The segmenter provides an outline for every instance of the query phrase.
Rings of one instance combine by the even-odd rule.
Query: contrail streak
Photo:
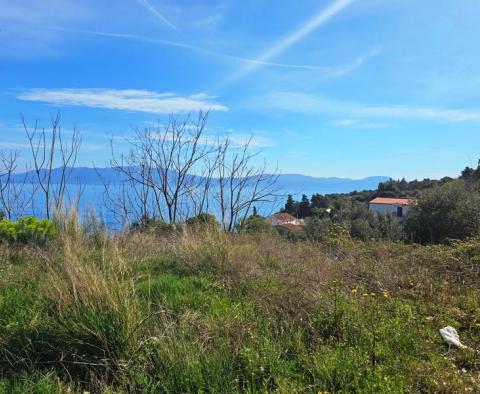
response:
[[[253,59],[240,57],[211,51],[194,45],[168,40],[152,38],[147,36],[122,33],[114,33],[98,31],[71,28],[51,27],[47,27],[48,29],[81,34],[116,38],[121,39],[125,39],[163,45],[182,48],[227,60],[245,63],[254,67],[261,66],[268,66],[273,67],[295,69],[314,70],[329,73],[336,74],[347,67],[352,67],[352,65],[330,66],[321,66],[297,64],[281,63],[271,62],[258,59]]]
[[[177,27],[175,26],[166,18],[156,9],[150,4],[148,0],[137,0],[140,5],[141,5],[157,17],[165,24],[171,28],[176,31],[178,31]]]
[[[259,65],[267,63],[272,59],[292,46],[301,40],[306,36],[325,23],[352,3],[355,0],[336,0],[329,6],[318,13],[300,28],[296,30],[272,47],[268,49],[254,61],[239,70],[230,77],[226,82],[232,82],[238,79],[256,69]]]

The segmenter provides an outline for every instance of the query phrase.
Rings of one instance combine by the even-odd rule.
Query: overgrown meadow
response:
[[[81,229],[72,218],[58,226],[58,234],[44,243],[2,242],[0,252],[0,392],[11,393],[131,393],[231,393],[278,392],[282,393],[385,392],[480,392],[480,358],[474,350],[446,349],[437,330],[446,325],[455,326],[465,344],[475,349],[480,343],[480,240],[474,240],[439,246],[427,246],[355,241],[345,236],[329,237],[318,243],[292,242],[271,234],[227,234],[202,225],[159,231],[139,231],[115,235]]]

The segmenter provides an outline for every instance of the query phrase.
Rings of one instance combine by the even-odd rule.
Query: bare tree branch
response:
[[[35,189],[26,190],[26,174],[20,177],[20,175],[16,174],[19,162],[19,152],[11,150],[7,152],[0,151],[0,210],[8,219],[12,219],[14,216],[18,217],[23,215],[27,206],[31,204],[32,196]]]
[[[60,123],[61,117],[59,111],[51,120],[50,130],[43,129],[39,129],[37,120],[32,127],[29,127],[23,115],[21,115],[22,123],[29,143],[33,164],[33,168],[39,189],[43,196],[45,207],[45,216],[50,219],[55,211],[59,210],[65,201],[67,186],[70,180],[74,167],[76,164],[81,145],[81,139],[79,131],[75,126],[68,141],[65,141]],[[59,177],[53,178],[55,166],[58,167]]]

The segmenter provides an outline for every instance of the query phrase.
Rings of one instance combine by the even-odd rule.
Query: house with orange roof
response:
[[[399,198],[381,197],[377,197],[369,202],[369,210],[376,213],[381,214],[390,214],[395,217],[402,218],[407,215],[408,212],[411,207],[416,204],[416,200],[411,198]]]
[[[270,224],[278,230],[280,234],[297,233],[302,232],[305,225],[306,224],[304,219],[298,219],[288,213],[284,212],[279,212],[270,216],[266,219]]]
[[[295,217],[288,213],[284,212],[278,212],[268,217],[267,220],[272,226],[275,226],[287,224],[297,224],[297,220]]]

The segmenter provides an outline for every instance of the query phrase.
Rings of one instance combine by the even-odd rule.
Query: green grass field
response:
[[[272,235],[247,236],[201,231],[168,235],[140,233],[90,239],[76,232],[61,233],[57,239],[42,247],[1,245],[0,250],[0,392],[11,393],[231,393],[323,393],[480,392],[480,356],[473,350],[452,349],[449,354],[438,333],[439,328],[449,324],[457,329],[463,342],[475,350],[480,343],[480,241],[475,240],[444,246],[424,246],[374,242],[364,243],[341,238],[321,243],[293,243]]]

